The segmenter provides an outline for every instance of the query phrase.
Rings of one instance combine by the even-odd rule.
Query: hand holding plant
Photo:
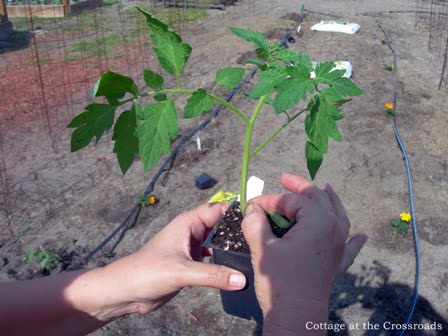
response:
[[[255,289],[265,320],[264,332],[268,335],[288,335],[285,331],[304,331],[305,321],[326,322],[328,317],[328,302],[332,285],[337,276],[347,270],[351,265],[366,241],[367,237],[358,233],[347,242],[350,227],[350,223],[340,199],[328,184],[322,191],[304,178],[284,173],[281,180],[282,184],[292,194],[281,194],[253,200],[259,205],[250,205],[242,224],[243,230],[252,251],[251,255],[255,276]],[[297,223],[282,239],[276,238],[273,234],[263,209],[275,211],[296,219]],[[283,329],[278,329],[280,325]]]

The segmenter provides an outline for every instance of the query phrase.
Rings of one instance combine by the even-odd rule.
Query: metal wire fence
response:
[[[448,49],[448,0],[417,0],[416,21],[416,27],[426,27],[429,31],[429,36],[428,45],[429,51],[437,55],[443,60],[440,77],[439,88],[444,85],[448,85],[448,71],[447,67]]]
[[[107,70],[115,71],[138,79],[145,68],[159,69],[159,65],[152,55],[150,42],[144,18],[136,11],[135,5],[153,13],[186,38],[219,24],[219,15],[243,16],[255,10],[255,0],[240,1],[231,7],[228,1],[203,0],[181,1],[155,1],[134,0],[128,1],[104,0],[102,6],[66,17],[58,17],[57,13],[45,18],[34,15],[21,18],[10,18],[14,28],[12,45],[0,44],[0,50],[7,65],[0,68],[0,94],[2,102],[0,106],[0,177],[2,197],[0,201],[0,229],[11,227],[11,222],[26,221],[31,208],[38,206],[48,209],[47,213],[54,213],[69,204],[66,194],[70,193],[70,186],[65,186],[62,181],[43,176],[40,171],[46,167],[35,167],[33,172],[18,181],[12,173],[20,164],[20,159],[3,154],[5,139],[12,139],[26,123],[33,122],[33,127],[39,128],[36,132],[45,133],[52,151],[66,151],[66,124],[92,100],[91,91],[100,74]],[[97,178],[77,181],[87,188],[94,186]],[[21,37],[25,43],[17,48],[13,45]],[[36,195],[31,195],[30,184],[36,187]],[[97,169],[107,171],[109,167],[100,165]],[[208,8],[214,8],[213,15],[208,15]],[[48,165],[56,164],[49,161]]]

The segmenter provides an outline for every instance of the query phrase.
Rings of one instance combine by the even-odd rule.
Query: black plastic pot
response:
[[[226,251],[212,243],[212,239],[216,234],[219,225],[216,225],[203,244],[204,247],[213,249],[213,257],[212,259],[215,264],[222,265],[242,272],[246,277],[246,286],[244,289],[237,291],[220,291],[223,308],[226,313],[246,319],[254,319],[257,323],[262,324],[263,320],[263,317],[261,309],[256,297],[254,283],[254,274],[251,262],[251,256],[248,254],[240,252]],[[234,203],[230,206],[233,207],[239,203]]]

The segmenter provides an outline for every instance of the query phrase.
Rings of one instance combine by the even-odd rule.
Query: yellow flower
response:
[[[149,196],[148,199],[148,204],[151,205],[155,204],[157,201],[156,197],[154,196]]]
[[[408,222],[411,220],[411,215],[408,213],[401,213],[400,216],[401,221]]]
[[[385,103],[384,106],[386,109],[391,109],[391,111],[394,107],[393,103]]]

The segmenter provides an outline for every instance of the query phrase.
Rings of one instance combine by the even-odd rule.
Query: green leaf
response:
[[[334,62],[321,62],[316,67],[316,81],[322,83],[328,84],[332,88],[342,97],[349,96],[358,96],[364,92],[354,84],[351,79],[342,76],[345,74],[345,70],[333,70],[335,66],[336,66]]]
[[[325,99],[329,104],[335,107],[339,107],[348,102],[352,100],[353,99],[345,99],[339,95],[335,89],[333,88],[325,88],[319,92],[319,95]],[[335,119],[336,120],[343,119],[344,115],[341,110],[339,118]]]
[[[139,148],[138,139],[135,134],[137,126],[136,111],[136,104],[134,103],[130,111],[125,111],[120,115],[115,124],[112,140],[115,140],[113,152],[117,154],[117,157],[122,173],[125,174],[134,161],[135,155],[138,154]]]
[[[278,93],[274,99],[274,107],[277,114],[284,112],[288,109],[293,107],[301,100],[306,100],[306,93],[314,93],[314,88],[310,81],[299,79],[289,79],[284,81],[280,84],[275,87],[275,89]]]
[[[284,68],[278,69],[269,69],[264,71],[260,73],[260,80],[255,86],[249,94],[249,98],[253,99],[257,99],[261,97],[270,93],[274,88],[276,86],[280,83],[286,78],[287,74]]]
[[[260,32],[252,30],[253,29],[247,28],[239,28],[231,27],[233,28],[229,28],[229,29],[232,33],[245,40],[249,42],[253,42],[258,48],[268,51],[269,47],[267,40],[264,34]]]
[[[111,104],[116,104],[119,102],[116,100],[123,98],[127,92],[136,97],[139,95],[139,91],[135,83],[132,78],[109,71],[104,72],[95,85],[93,93],[93,96],[96,97],[104,96]]]
[[[139,140],[139,150],[143,163],[145,172],[147,171],[155,166],[160,159],[161,155],[170,151],[171,140],[176,137],[178,129],[175,102],[171,101],[158,102],[145,106],[142,111],[145,120],[143,124],[138,126],[136,134]]]
[[[299,52],[288,49],[282,48],[284,49],[280,50],[276,56],[276,59],[281,60],[285,62],[289,62],[294,64],[295,65],[301,65],[306,67],[309,71],[309,72],[312,71],[312,62],[310,58],[307,54],[299,53]]]
[[[309,141],[313,144],[315,148],[323,154],[327,153],[328,147],[328,139],[331,138],[337,141],[342,141],[342,137],[336,124],[335,120],[335,116],[339,115],[339,111],[325,101],[317,97],[313,100],[315,102],[305,120],[305,130]]]
[[[201,88],[196,90],[188,100],[184,110],[183,118],[193,118],[199,116],[212,109],[213,105],[213,100],[208,96],[206,89]]]
[[[29,252],[24,256],[23,261],[27,262],[28,263],[32,262],[37,253],[38,252],[32,251]]]
[[[95,136],[96,138],[96,144],[103,134],[112,127],[114,119],[115,111],[117,107],[106,104],[98,104],[94,103],[87,106],[85,111],[74,118],[67,127],[72,128],[77,128],[72,132],[71,143],[71,151],[74,152],[88,145]]]
[[[279,213],[270,211],[266,211],[269,216],[274,223],[280,228],[285,229],[287,229],[291,227],[295,224],[293,221],[291,221]]]
[[[166,94],[159,93],[157,94],[156,94],[153,96],[154,100],[159,101],[164,101],[168,100],[168,98]]]
[[[310,174],[312,180],[314,179],[323,161],[323,155],[313,144],[308,141],[307,140],[305,147],[305,153],[307,160],[307,167]]]
[[[150,70],[145,69],[143,74],[144,78],[144,80],[147,86],[154,89],[158,89],[162,87],[164,83],[164,80],[162,76],[155,72],[151,70]]]
[[[155,53],[162,67],[166,72],[175,74],[179,77],[183,72],[184,68],[191,54],[191,47],[188,43],[183,43],[181,37],[153,15],[138,7],[137,8],[146,18],[148,27],[150,28],[151,34],[151,40],[153,44]]]
[[[226,68],[218,69],[216,73],[216,80],[218,85],[224,86],[228,88],[233,88],[238,84],[240,83],[244,76],[245,72],[246,71],[242,68],[228,67]]]
[[[286,71],[291,78],[306,80],[310,79],[311,75],[311,74],[309,70],[306,66],[302,65],[296,65],[292,66],[288,66],[286,67]]]

